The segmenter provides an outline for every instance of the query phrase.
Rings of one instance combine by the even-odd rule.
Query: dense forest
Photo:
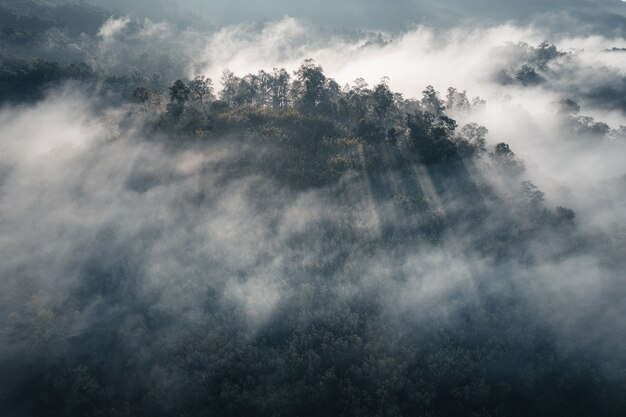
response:
[[[429,84],[414,98],[393,91],[388,77],[371,86],[362,77],[342,86],[313,59],[306,59],[294,70],[279,68],[243,75],[224,70],[220,79],[182,74],[175,54],[154,56],[129,49],[125,64],[101,62],[94,53],[71,46],[101,35],[111,12],[87,5],[0,1],[0,126],[0,251],[0,415],[9,417],[46,416],[623,416],[626,409],[626,347],[623,337],[626,228],[614,222],[610,228],[580,226],[575,208],[553,202],[528,174],[528,165],[505,139],[492,136],[488,127],[470,120],[490,103],[453,86],[441,92]],[[503,44],[501,52],[515,58],[493,72],[493,81],[503,88],[532,88],[551,83],[552,61],[574,59],[547,41],[534,46],[523,42]],[[565,96],[551,103],[554,118],[572,140],[612,146],[625,140],[626,130],[585,115],[579,102]],[[599,101],[613,109],[625,105],[618,85],[575,95],[587,104]],[[626,172],[614,188],[626,190]]]

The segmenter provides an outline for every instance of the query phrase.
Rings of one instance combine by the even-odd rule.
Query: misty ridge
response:
[[[623,3],[611,2],[478,3],[409,1],[393,6],[378,2],[321,4],[337,14],[324,23],[319,8],[300,2],[263,1],[256,4],[204,2],[85,2],[1,0],[0,13],[0,416],[623,416],[626,408],[626,63]]]

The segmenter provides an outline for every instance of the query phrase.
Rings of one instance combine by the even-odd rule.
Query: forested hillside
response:
[[[413,96],[394,91],[389,77],[369,85],[363,77],[342,85],[315,60],[307,58],[292,70],[280,67],[241,75],[224,68],[220,79],[186,73],[181,49],[141,51],[147,28],[168,48],[175,44],[159,25],[111,16],[109,11],[87,5],[0,1],[0,253],[0,416],[43,416],[623,416],[626,409],[625,280],[626,227],[612,216],[626,190],[626,172],[604,184],[594,203],[604,207],[602,222],[580,221],[577,209],[558,200],[560,196],[581,195],[582,190],[553,186],[556,196],[538,186],[533,175],[550,159],[523,160],[507,138],[494,135],[483,122],[491,101],[467,93],[462,85],[439,91],[427,83]],[[568,150],[597,147],[619,155],[626,139],[625,127],[595,119],[604,114],[616,121],[624,103],[619,82],[606,89],[578,89],[549,102],[547,126],[567,136]],[[574,54],[549,43],[508,42],[496,52],[510,58],[487,74],[497,88],[536,92],[545,85],[560,94],[568,85],[554,80],[579,68]],[[111,38],[125,31],[133,40],[117,59],[104,54]],[[531,120],[531,112],[517,106],[510,121]],[[579,169],[593,172],[602,161],[593,160]],[[555,171],[569,169],[567,159]],[[508,122],[491,118],[499,126]]]

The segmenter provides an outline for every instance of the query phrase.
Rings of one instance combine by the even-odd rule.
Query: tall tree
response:
[[[170,99],[167,108],[170,115],[175,118],[179,118],[183,113],[185,104],[189,101],[190,91],[189,87],[181,80],[176,80],[169,89]]]
[[[272,106],[275,109],[284,109],[288,106],[289,98],[290,74],[284,69],[277,69],[275,68],[269,79],[270,83],[270,91]]]
[[[432,85],[428,85],[422,93],[421,105],[428,111],[434,115],[439,116],[443,114],[444,104],[440,98],[438,93]]]
[[[300,107],[306,111],[313,111],[322,103],[324,99],[326,80],[322,67],[316,64],[314,60],[307,58],[296,72],[299,83],[298,99]]]
[[[194,102],[199,103],[205,117],[208,117],[207,106],[214,98],[213,91],[212,80],[202,75],[197,77],[188,84],[190,101]]]

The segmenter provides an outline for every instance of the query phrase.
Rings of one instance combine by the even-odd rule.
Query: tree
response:
[[[308,58],[295,73],[299,82],[298,86],[300,91],[297,90],[299,106],[305,111],[314,111],[324,100],[326,80],[322,67],[316,64],[314,60]]]
[[[222,89],[220,93],[220,98],[230,106],[233,106],[235,103],[235,99],[238,93],[239,85],[239,78],[235,76],[233,72],[229,70],[224,70],[221,79]]]
[[[453,142],[449,138],[456,127],[456,122],[453,120],[444,116],[437,119],[434,114],[427,111],[419,111],[407,115],[407,125],[410,130],[410,136],[411,140],[410,145],[411,149],[416,155],[419,161],[426,164],[434,164],[459,157]]]
[[[471,107],[470,103],[467,97],[466,91],[459,92],[456,88],[450,87],[447,94],[446,99],[446,109],[456,110],[469,111]]]
[[[190,94],[191,93],[189,87],[181,80],[176,80],[169,89],[170,101],[167,106],[168,112],[171,116],[175,118],[179,118],[183,113],[185,104],[188,102]]]
[[[443,115],[438,118],[437,123],[434,124],[432,130],[431,128],[432,135],[436,140],[440,139],[449,138],[453,135],[458,125],[456,121],[448,116]]]
[[[538,65],[541,70],[546,70],[548,62],[558,57],[565,55],[563,52],[559,52],[556,46],[545,41],[536,48],[534,48],[535,58]]]
[[[290,79],[289,73],[284,69],[278,69],[274,68],[273,73],[269,78],[270,86],[270,94],[272,106],[275,110],[284,109],[288,106],[289,100],[288,95],[289,91]]]
[[[533,182],[529,181],[523,181],[521,185],[523,194],[525,198],[530,205],[534,207],[538,207],[544,202],[545,198],[545,193],[540,190]]]
[[[460,134],[460,139],[466,143],[468,148],[464,149],[471,154],[473,154],[486,151],[486,137],[488,133],[488,129],[475,123],[470,123],[462,127]]]
[[[422,93],[421,105],[428,111],[436,116],[440,116],[443,112],[444,104],[439,97],[438,93],[433,86],[429,85]]]
[[[555,210],[556,214],[556,218],[557,224],[571,224],[573,223],[576,216],[575,212],[571,209],[562,206],[558,206]]]
[[[435,120],[434,114],[424,111],[418,111],[407,115],[407,119],[406,123],[411,132],[411,138],[415,140],[422,140],[430,138],[432,126]]]
[[[525,64],[515,72],[514,77],[518,82],[525,86],[537,85],[543,82],[545,80],[536,72],[535,68],[527,64]]]
[[[188,84],[189,91],[189,96],[192,102],[196,102],[200,103],[201,108],[205,117],[208,117],[207,106],[214,98],[213,93],[212,79],[202,76],[198,76]]]
[[[513,174],[519,174],[524,171],[524,167],[523,163],[517,160],[515,155],[508,144],[502,142],[497,144],[493,152],[489,154],[490,157],[495,163],[498,167],[505,169],[509,171]]]
[[[142,104],[144,111],[158,112],[162,110],[163,102],[163,98],[161,94],[147,87],[143,86],[137,86],[133,91],[133,97],[139,100]]]
[[[252,74],[248,74],[243,77],[239,79],[237,93],[235,96],[235,104],[240,106],[243,105],[259,105],[259,83],[256,75]]]
[[[141,103],[146,103],[150,97],[150,93],[148,88],[144,86],[139,86],[134,89],[133,93],[133,97],[138,99]]]
[[[386,123],[394,104],[394,95],[390,90],[386,79],[383,79],[379,84],[375,86],[372,94],[373,106],[373,113],[380,123]]]
[[[263,70],[260,70],[255,77],[256,97],[256,104],[263,107],[269,106],[271,103],[271,75]]]
[[[610,129],[609,125],[603,122],[596,122],[593,117],[577,115],[570,116],[570,121],[571,127],[574,133],[582,135],[592,135],[603,136],[609,133]]]

